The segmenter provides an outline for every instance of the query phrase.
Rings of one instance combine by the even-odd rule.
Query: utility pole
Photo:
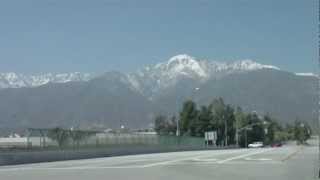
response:
[[[318,18],[317,16],[318,22],[318,40],[317,38],[318,46],[318,76],[317,74],[318,82],[318,97],[319,95],[318,100],[319,100],[318,105],[318,111],[319,109],[318,116],[318,133],[319,147],[320,150],[320,0],[318,0]],[[319,160],[318,164],[319,168],[318,178],[320,178],[320,152],[319,150],[319,155],[318,155]]]
[[[227,122],[227,118],[226,120],[224,115],[222,116],[225,123],[225,146],[228,146],[228,131],[227,133],[228,129],[227,125],[228,127]]]
[[[247,139],[247,129],[245,129],[245,148],[249,147],[248,146]]]
[[[239,136],[238,132],[239,134],[238,130],[238,126],[236,124],[236,136],[235,134],[236,138],[235,136],[236,140],[236,146],[239,147]]]
[[[240,123],[238,118],[237,117],[235,119],[236,123],[235,124],[236,130],[235,139],[237,148],[238,146],[239,148],[239,127],[240,129],[239,124]],[[237,108],[237,114],[238,112],[239,108],[238,110]],[[242,120],[242,117],[241,118]]]
[[[179,137],[180,135],[180,119],[179,112],[180,110],[179,105],[180,101],[179,103],[179,98],[177,98],[176,101],[176,136]]]
[[[180,136],[180,131],[179,118],[179,113],[177,113],[176,127],[177,128],[176,131],[176,136]]]

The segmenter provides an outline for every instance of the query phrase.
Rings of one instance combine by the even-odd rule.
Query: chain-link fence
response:
[[[148,133],[150,134],[136,133],[95,133],[97,134],[92,134],[76,139],[71,136],[67,136],[63,139],[53,139],[47,136],[30,136],[22,138],[0,138],[0,151],[17,150],[23,151],[24,150],[33,151],[31,150],[36,150],[73,149],[98,148],[103,148],[125,146],[125,147],[138,146],[147,146],[170,147],[180,146],[189,147],[202,147],[205,145],[204,138],[191,137],[183,136],[178,137],[176,136],[160,136],[156,134]],[[59,140],[64,142],[59,144]]]
[[[206,146],[204,139],[205,138],[184,136],[161,136],[151,133],[100,133],[92,134],[76,139],[69,136],[65,137],[64,143],[60,143],[46,136],[30,136],[26,138],[20,138],[16,147],[14,143],[7,143],[11,139],[6,139],[6,144],[5,148],[1,148],[1,137],[0,140],[0,165],[42,162],[65,160],[89,158],[93,158],[113,156],[151,153],[172,152],[177,151],[200,150],[223,148],[233,148],[231,147],[222,147]],[[24,143],[20,141],[27,141]]]

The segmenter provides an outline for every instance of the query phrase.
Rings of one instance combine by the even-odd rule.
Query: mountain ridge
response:
[[[311,74],[297,74],[281,70],[275,66],[260,64],[251,60],[238,61],[231,63],[223,63],[215,61],[198,60],[187,55],[174,56],[168,61],[145,67],[133,73],[109,72],[91,78],[86,81],[79,79],[62,78],[58,83],[52,82],[30,88],[5,88],[0,90],[0,128],[22,127],[53,127],[57,126],[72,127],[101,127],[116,128],[122,125],[131,128],[145,128],[152,124],[155,116],[161,114],[171,116],[181,109],[182,102],[191,98],[200,105],[206,105],[215,98],[222,97],[226,102],[235,106],[241,106],[246,112],[255,111],[262,115],[266,113],[273,115],[283,123],[292,122],[297,118],[310,122],[314,120],[317,95],[317,76],[305,76]],[[195,87],[200,89],[194,94]]]
[[[71,72],[73,73],[46,73],[35,75],[25,75],[20,73],[10,72],[8,73],[0,73],[0,89],[3,88],[13,88],[32,87],[36,87],[44,85],[50,83],[64,83],[76,81],[88,81],[94,77],[94,75],[89,73]]]
[[[224,62],[204,60],[199,60],[193,57],[186,54],[182,54],[171,57],[168,61],[159,63],[154,65],[144,67],[136,72],[128,74],[128,78],[134,88],[138,91],[152,99],[160,92],[168,88],[174,87],[179,80],[187,78],[195,80],[204,83],[209,80],[213,78],[217,78],[218,79],[230,74],[239,73],[248,71],[252,71],[264,69],[271,69],[280,71],[280,68],[270,65],[266,65],[258,63],[252,60],[241,60],[228,63]]]
[[[270,65],[264,65],[251,60],[241,60],[230,63],[219,62],[217,61],[199,60],[186,54],[181,54],[171,57],[168,61],[159,63],[152,66],[147,66],[133,73],[125,73],[130,81],[132,86],[136,88],[142,83],[136,78],[144,78],[144,76],[149,76],[153,82],[156,88],[157,83],[159,84],[164,81],[167,81],[165,87],[175,84],[177,80],[181,76],[186,76],[203,81],[207,80],[218,73],[237,71],[246,71],[257,70],[267,68],[280,70],[278,67]],[[28,75],[12,72],[7,73],[0,73],[0,88],[10,88],[33,87],[41,86],[50,83],[64,83],[76,81],[88,81],[99,76],[92,73],[82,73],[78,72],[62,73],[46,73],[35,75]],[[143,90],[137,90],[141,92]]]

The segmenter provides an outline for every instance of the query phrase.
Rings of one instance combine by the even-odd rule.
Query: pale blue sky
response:
[[[126,72],[135,70],[144,65],[157,63],[177,54],[185,53],[200,58],[228,61],[242,59],[252,59],[265,64],[272,64],[289,71],[300,72],[316,71],[317,51],[317,7],[316,0],[117,0],[86,0],[62,0],[58,1],[48,0],[27,1],[23,0],[5,0],[0,2],[0,72],[6,72],[10,71],[23,73],[58,72],[78,71],[83,72],[103,72],[113,70]]]

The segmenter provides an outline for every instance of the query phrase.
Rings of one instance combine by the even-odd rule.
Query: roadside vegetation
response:
[[[93,131],[73,130],[68,130],[57,127],[58,128],[49,129],[48,132],[47,136],[58,144],[59,148],[63,148],[63,147],[68,145],[71,143],[73,148],[79,148],[80,144],[80,142],[94,135],[96,133]]]
[[[181,112],[179,114],[179,127],[181,136],[204,137],[205,132],[210,131],[217,131],[217,138],[216,145],[220,146],[229,145],[238,145],[244,148],[249,143],[260,141],[267,145],[283,142],[290,140],[295,140],[299,144],[305,144],[307,140],[311,137],[311,129],[308,123],[297,120],[292,124],[281,124],[269,114],[267,114],[260,116],[255,112],[244,112],[241,108],[226,104],[222,98],[218,98],[213,100],[208,106],[202,106],[198,107],[196,103],[190,100],[184,102]],[[160,135],[176,135],[177,125],[177,119],[175,116],[169,117],[162,115],[158,115],[155,120],[155,131]]]

